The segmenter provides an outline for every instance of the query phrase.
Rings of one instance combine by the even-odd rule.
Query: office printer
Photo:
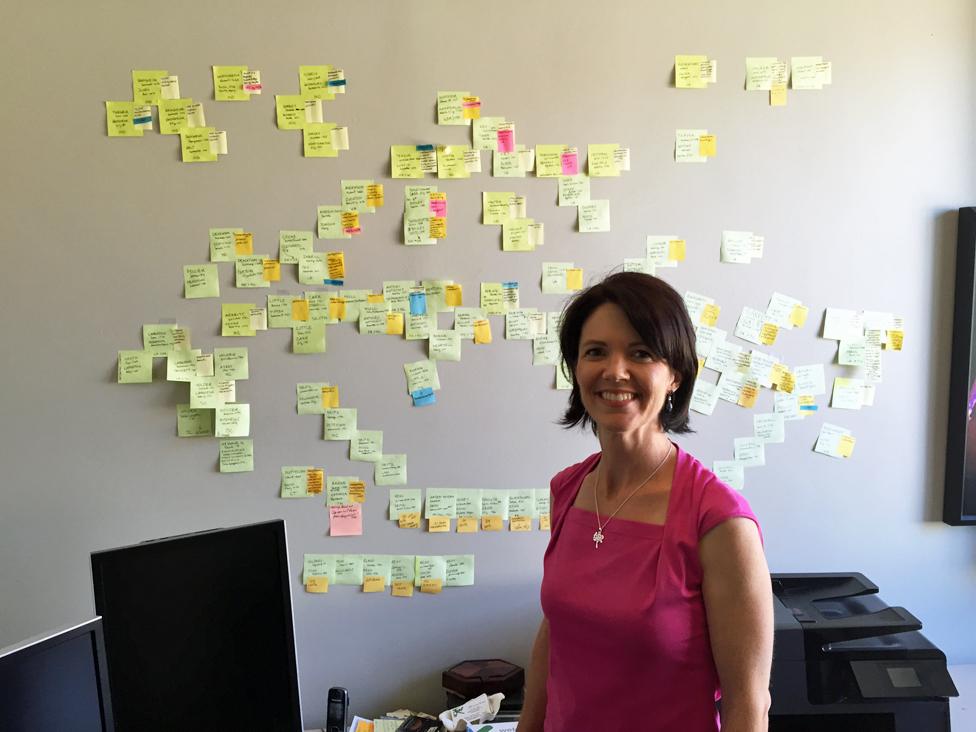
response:
[[[948,697],[959,695],[947,671],[945,655],[919,632],[923,624],[903,608],[887,606],[877,595],[878,588],[860,573],[814,573],[806,574],[773,574],[775,637],[771,684],[770,732],[940,732],[950,730]]]

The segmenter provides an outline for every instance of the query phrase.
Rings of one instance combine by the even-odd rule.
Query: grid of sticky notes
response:
[[[275,95],[276,126],[280,130],[300,130],[303,135],[303,153],[305,157],[338,157],[339,152],[349,149],[349,128],[324,119],[323,101],[334,101],[336,94],[345,94],[346,82],[344,71],[331,65],[309,65],[299,67],[299,93]]]
[[[550,489],[492,489],[436,488],[397,488],[390,491],[389,520],[402,529],[425,529],[430,533],[470,533],[500,531],[517,532],[529,532],[536,528],[543,531],[550,530]]]
[[[526,197],[512,192],[482,192],[482,225],[497,225],[501,227],[501,249],[507,252],[529,252],[544,244],[544,225],[527,216]]]
[[[307,593],[325,594],[334,586],[357,586],[364,593],[389,593],[395,597],[411,597],[415,591],[426,594],[440,594],[444,588],[473,586],[475,582],[475,558],[473,554],[441,555],[332,554],[304,554],[302,581]]]
[[[226,131],[207,126],[202,102],[180,96],[179,77],[162,70],[132,70],[132,91],[133,97],[131,101],[105,101],[106,113],[107,135],[111,137],[143,137],[146,130],[154,131],[153,108],[157,109],[159,134],[180,136],[181,158],[183,162],[213,162],[228,151]],[[218,67],[214,67],[215,81]]]

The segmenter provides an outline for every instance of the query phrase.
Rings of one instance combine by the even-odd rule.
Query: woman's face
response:
[[[620,307],[612,303],[604,303],[595,310],[583,324],[576,370],[576,377],[584,407],[603,435],[613,433],[651,434],[660,431],[659,416],[668,394],[679,386],[676,377],[667,363],[655,361]]]

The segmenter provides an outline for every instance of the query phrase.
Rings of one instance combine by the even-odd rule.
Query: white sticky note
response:
[[[764,447],[765,443],[760,437],[740,437],[734,439],[734,459],[746,467],[765,466]]]

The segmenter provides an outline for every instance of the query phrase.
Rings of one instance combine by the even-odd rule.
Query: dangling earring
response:
[[[667,395],[666,408],[666,413],[671,413],[673,410],[673,392],[669,391]]]

